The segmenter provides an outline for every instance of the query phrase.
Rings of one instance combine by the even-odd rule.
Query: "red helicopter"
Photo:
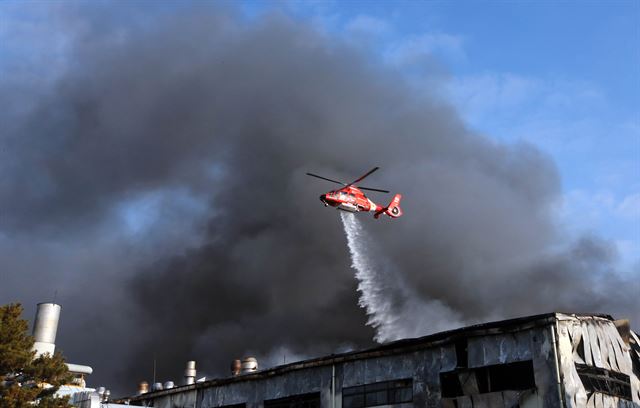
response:
[[[320,200],[327,206],[331,206],[343,211],[354,212],[374,212],[374,218],[378,218],[383,213],[392,218],[398,218],[403,214],[399,205],[402,195],[396,194],[388,206],[384,207],[378,205],[364,195],[361,190],[376,191],[376,192],[389,193],[389,191],[385,190],[363,187],[356,187],[356,184],[380,168],[376,167],[354,181],[348,184],[310,173],[306,173],[307,175],[338,184],[344,185],[340,189],[328,192],[320,196]]]

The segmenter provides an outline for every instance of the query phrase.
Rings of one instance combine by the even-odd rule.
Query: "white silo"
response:
[[[61,307],[60,305],[53,303],[39,303],[37,306],[37,310],[33,330],[33,334],[35,341],[33,348],[37,357],[45,353],[53,354],[55,350],[55,342]]]

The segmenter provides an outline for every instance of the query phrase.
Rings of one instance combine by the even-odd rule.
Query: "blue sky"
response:
[[[307,21],[328,35],[336,36],[371,51],[384,63],[405,73],[417,92],[436,93],[456,107],[470,128],[499,142],[528,141],[553,157],[561,175],[563,198],[555,210],[568,235],[593,232],[615,242],[626,266],[640,267],[640,0],[599,2],[503,1],[450,2],[397,1],[289,1],[275,2],[253,1],[231,2],[250,20],[275,10]],[[37,2],[10,2],[0,5],[0,74],[20,72],[25,76],[36,66],[35,79],[45,65],[50,76],[65,63],[54,58],[64,55],[64,37],[58,41],[59,49],[34,49],[28,58],[10,58],[14,54],[27,52],[10,47],[10,32],[34,35],[48,18],[47,9]],[[16,71],[11,64],[24,64],[25,69]],[[168,10],[183,3],[165,3]],[[47,5],[71,5],[47,1]]]
[[[640,1],[586,2],[504,2],[420,2],[416,1],[282,2],[245,1],[241,10],[251,19],[276,9],[308,20],[330,35],[337,35],[370,49],[386,63],[405,72],[417,91],[437,92],[457,107],[469,127],[486,136],[505,143],[524,140],[535,145],[554,158],[562,180],[563,197],[557,208],[557,217],[568,235],[594,232],[614,242],[626,267],[637,271],[640,258]],[[439,60],[439,67],[425,66],[432,58]],[[437,84],[430,80],[435,73],[442,75]]]

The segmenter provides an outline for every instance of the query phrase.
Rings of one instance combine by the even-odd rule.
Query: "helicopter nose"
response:
[[[321,200],[319,201],[326,202],[326,194],[321,194],[323,195],[320,195],[319,199]]]

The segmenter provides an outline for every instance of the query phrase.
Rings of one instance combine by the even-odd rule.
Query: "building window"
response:
[[[630,377],[627,375],[613,371],[581,364],[576,364],[576,370],[587,392],[597,392],[625,399],[632,400]]]
[[[343,398],[343,408],[359,408],[383,405],[396,404],[412,402],[413,398],[413,383],[412,379],[402,379],[375,383],[352,387],[343,388],[342,392]]]
[[[459,368],[464,368],[468,367],[468,342],[467,338],[461,338],[456,340],[454,344],[455,346],[457,364],[455,365]]]
[[[264,408],[320,408],[320,393],[310,393],[308,394],[303,394],[291,396],[283,398],[268,400],[264,400]]]
[[[532,360],[503,364],[493,365],[475,368],[463,369],[458,369],[453,371],[440,373],[440,380],[442,397],[447,398],[453,398],[465,395],[470,395],[504,391],[515,391],[531,389],[535,388],[535,380]]]

